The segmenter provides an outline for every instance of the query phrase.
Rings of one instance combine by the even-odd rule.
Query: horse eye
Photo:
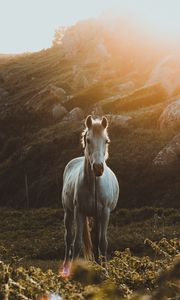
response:
[[[90,139],[87,138],[87,143],[90,144]]]

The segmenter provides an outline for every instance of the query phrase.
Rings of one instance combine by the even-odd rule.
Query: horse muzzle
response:
[[[95,163],[93,165],[93,170],[96,177],[98,177],[102,176],[103,172],[104,172],[104,168],[103,163],[99,164]]]

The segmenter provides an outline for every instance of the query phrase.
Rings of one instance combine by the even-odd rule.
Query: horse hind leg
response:
[[[65,255],[63,265],[63,271],[64,273],[68,273],[69,264],[70,256],[70,251],[72,246],[73,238],[73,213],[71,211],[67,210],[66,209],[64,216],[65,234]]]

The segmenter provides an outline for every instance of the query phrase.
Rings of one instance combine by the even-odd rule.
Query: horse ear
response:
[[[85,124],[87,128],[91,128],[92,124],[92,116],[90,115],[88,116],[87,117],[85,123]]]
[[[103,117],[102,122],[101,123],[104,128],[107,128],[108,124],[108,121],[106,117]]]

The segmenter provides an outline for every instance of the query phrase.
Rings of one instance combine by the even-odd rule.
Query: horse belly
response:
[[[84,215],[89,216],[94,216],[95,212],[95,200],[93,196],[92,195],[88,195],[85,193],[81,194],[77,199],[77,202],[78,206],[80,209],[80,210]]]
[[[103,178],[102,177],[102,181],[100,180],[98,187],[99,202],[103,207],[107,207],[111,210],[113,210],[116,206],[118,201],[119,193],[119,187],[118,182],[114,174],[115,173],[110,173],[111,176],[107,176]]]
[[[74,198],[75,192],[76,180],[74,180],[78,177],[79,171],[79,166],[76,164],[74,167],[74,169],[69,167],[70,168],[66,170],[64,178],[62,194],[62,199],[63,207],[66,209],[73,210],[74,208]]]

